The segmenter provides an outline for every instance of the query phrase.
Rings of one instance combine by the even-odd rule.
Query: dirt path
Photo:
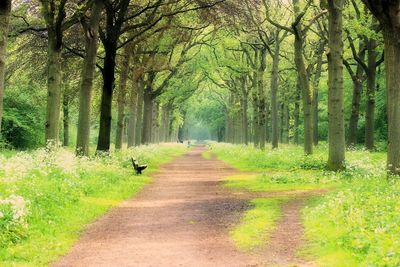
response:
[[[162,167],[159,173],[154,175],[154,182],[150,185],[135,198],[127,201],[91,225],[70,252],[53,266],[189,266],[270,266],[270,264],[279,264],[286,265],[293,262],[303,264],[294,257],[294,252],[300,243],[302,234],[299,211],[302,206],[301,202],[288,202],[283,208],[283,215],[266,254],[261,256],[245,254],[236,250],[228,235],[229,228],[239,219],[241,214],[248,208],[247,199],[243,197],[239,197],[221,186],[219,181],[224,177],[236,174],[238,172],[220,161],[213,159],[207,160],[202,157],[203,148],[197,147],[187,154]],[[275,258],[281,259],[274,263]]]

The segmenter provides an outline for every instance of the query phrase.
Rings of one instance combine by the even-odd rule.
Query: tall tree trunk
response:
[[[136,126],[136,130],[135,145],[138,146],[143,143],[142,142],[142,138],[143,120],[143,105],[144,99],[143,101],[144,89],[144,82],[142,77],[138,80],[137,105],[137,109]]]
[[[368,60],[367,87],[366,98],[365,126],[365,146],[367,150],[374,150],[374,144],[375,106],[376,77],[376,46],[377,48],[376,40],[371,39],[367,42]]]
[[[257,75],[258,97],[258,101],[259,123],[259,146],[261,150],[265,150],[265,145],[267,137],[267,105],[265,89],[265,82],[264,75],[266,68],[266,56],[267,50],[264,46],[260,52],[260,64],[259,69]]]
[[[243,137],[243,141],[245,145],[248,145],[249,140],[248,123],[248,97],[247,95],[243,95],[241,100],[242,112],[242,127]]]
[[[122,149],[123,141],[124,126],[125,118],[126,93],[127,82],[128,78],[130,58],[130,49],[126,48],[123,56],[119,83],[117,105],[118,112],[117,116],[117,126],[116,135],[115,148],[118,150]]]
[[[127,135],[128,143],[128,148],[135,146],[136,142],[136,130],[138,118],[138,81],[132,81],[133,87],[130,91],[129,110],[128,131]]]
[[[105,54],[103,74],[103,84],[101,100],[100,123],[98,141],[97,148],[97,152],[103,152],[108,153],[110,149],[111,120],[112,118],[112,103],[113,91],[115,79],[115,72],[116,43],[112,42],[110,43],[106,43],[105,50]]]
[[[275,45],[274,49],[272,69],[271,80],[271,116],[272,138],[272,149],[278,148],[279,135],[278,116],[278,104],[277,93],[279,86],[278,82],[279,80],[279,69],[280,49],[279,30],[276,30],[275,37]]]
[[[85,34],[85,55],[82,69],[79,93],[79,112],[77,136],[76,155],[89,156],[90,131],[91,103],[92,99],[92,92],[94,75],[98,45],[98,40],[99,24],[101,16],[101,11],[103,8],[103,0],[95,0],[91,10],[91,15],[88,25],[83,20],[82,24]]]
[[[396,29],[392,29],[392,27],[386,26],[384,30],[385,46],[385,61],[387,93],[388,133],[388,143],[387,166],[389,172],[394,175],[400,175],[400,97],[400,77],[399,73],[400,69],[400,32],[399,28],[400,22],[396,21]]]
[[[389,173],[395,175],[400,175],[400,90],[400,19],[399,15],[400,11],[400,0],[389,1],[367,0],[362,1],[367,4],[370,10],[379,20],[383,28],[385,48],[385,63],[386,77],[387,99],[388,127],[388,141],[387,168]]]
[[[290,120],[290,110],[289,105],[285,104],[284,113],[284,128],[283,143],[288,144],[289,144],[289,138]]]
[[[142,135],[142,144],[147,144],[151,143],[152,131],[152,127],[153,107],[153,99],[151,95],[151,89],[147,88],[144,92],[143,104],[144,104],[143,122]]]
[[[294,143],[296,144],[300,144],[299,128],[300,122],[300,107],[301,91],[300,86],[299,77],[297,77],[296,84],[296,91],[294,107],[294,112],[293,117],[294,115]]]
[[[304,124],[304,151],[307,156],[313,153],[313,102],[312,97],[313,93],[311,90],[309,83],[309,77],[305,66],[303,54],[304,50],[303,46],[304,42],[303,30],[301,26],[301,21],[297,25],[293,25],[293,28],[295,35],[294,47],[295,63],[298,74],[298,80],[301,92],[302,92]],[[299,0],[293,0],[294,9],[295,17],[299,16],[300,12]]]
[[[63,101],[63,145],[64,147],[68,147],[69,145],[69,100],[68,96],[64,94]]]
[[[47,85],[48,92],[47,97],[46,120],[45,131],[45,137],[46,143],[51,142],[58,143],[59,137],[60,108],[61,102],[61,80],[62,76],[61,57],[61,33],[57,31],[52,27],[48,27],[48,50],[47,73],[48,76]]]
[[[3,103],[5,83],[6,60],[7,37],[8,37],[9,22],[11,9],[11,0],[2,0],[2,3],[0,3],[0,136],[1,134],[1,129],[3,113]]]
[[[319,131],[318,127],[319,117],[319,101],[318,103],[319,97],[319,84],[322,71],[323,59],[322,57],[324,52],[325,45],[325,41],[324,41],[319,44],[319,45],[317,53],[317,61],[313,82],[313,141],[315,146],[317,146],[319,142]]]
[[[353,92],[352,99],[351,114],[349,122],[349,132],[347,145],[351,147],[356,145],[357,143],[358,128],[360,109],[361,97],[363,86],[363,77],[364,71],[363,67],[359,64],[357,64],[356,73],[350,73],[353,83]],[[365,50],[362,44],[361,46],[360,44],[358,56],[363,61],[365,57]]]
[[[158,140],[159,134],[159,103],[154,99],[153,98],[152,107],[153,109],[151,122],[152,124],[152,129],[151,134],[152,132],[151,138],[151,142],[153,143],[157,143],[160,141]]]
[[[329,22],[328,30],[329,34],[328,72],[328,83],[329,87],[328,98],[328,105],[329,153],[328,166],[330,170],[335,171],[340,170],[344,168],[345,154],[345,134],[344,130],[343,97],[344,92],[343,85],[343,53],[342,30],[342,16],[343,0],[328,0]]]

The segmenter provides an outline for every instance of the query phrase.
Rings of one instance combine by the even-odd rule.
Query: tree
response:
[[[288,32],[293,34],[295,38],[294,41],[294,60],[298,76],[298,88],[301,93],[303,102],[304,130],[304,151],[307,156],[313,153],[313,94],[311,90],[309,79],[309,73],[308,73],[304,57],[304,46],[307,33],[315,22],[327,12],[323,10],[317,14],[305,25],[304,18],[313,1],[307,1],[306,5],[302,11],[301,9],[299,0],[292,0],[293,7],[294,19],[291,28],[280,24],[271,19],[266,1],[264,0],[264,5],[267,10],[267,20],[273,25]]]
[[[3,102],[5,82],[6,60],[6,55],[7,41],[9,24],[11,8],[11,0],[5,0],[0,3],[0,131],[1,129],[3,113]]]
[[[329,151],[328,166],[330,170],[335,171],[340,170],[344,168],[345,154],[345,142],[344,119],[343,108],[344,110],[344,101],[343,97],[344,92],[343,81],[343,52],[342,29],[342,16],[343,0],[327,0],[327,7],[329,14],[329,18],[328,33],[329,39],[328,43],[329,51],[327,54],[328,60],[328,84],[329,88],[328,97],[328,107]]]
[[[45,131],[45,142],[58,142],[59,138],[59,124],[60,116],[61,94],[62,69],[61,64],[61,56],[64,31],[69,28],[77,22],[78,11],[66,20],[67,16],[66,8],[67,0],[40,0],[43,16],[46,24],[47,32],[48,49],[47,52],[47,87],[48,91],[47,100]]]
[[[131,55],[132,50],[127,45],[122,56],[121,69],[119,84],[118,92],[117,107],[118,111],[117,118],[117,126],[115,146],[116,149],[119,150],[122,148],[125,119],[125,108],[126,104],[127,86],[129,71],[129,67]]]
[[[79,155],[89,156],[89,150],[90,124],[91,111],[92,91],[95,67],[98,47],[99,25],[101,17],[101,13],[103,8],[103,0],[95,0],[92,5],[91,10],[90,18],[82,17],[81,22],[84,31],[85,41],[85,50],[84,61],[82,69],[81,78],[79,97],[79,112],[78,127],[76,149],[76,154]]]
[[[400,91],[400,46],[398,45],[400,42],[400,18],[398,15],[400,11],[400,0],[387,0],[383,1],[373,0],[362,0],[378,20],[383,28],[385,55],[386,83],[387,93],[388,134],[388,143],[387,168],[390,174],[400,175]]]

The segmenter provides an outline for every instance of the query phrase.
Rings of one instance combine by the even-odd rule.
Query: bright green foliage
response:
[[[33,101],[32,98],[40,98],[40,96],[31,92],[38,92],[38,86],[33,83],[27,84],[19,83],[14,86],[16,87],[9,88],[4,100],[4,107],[5,111],[4,116],[4,123],[1,137],[8,146],[19,149],[29,149],[36,148],[43,145],[44,139],[44,126],[45,102]]]
[[[282,191],[298,192],[324,188],[331,191],[324,196],[316,197],[309,201],[308,206],[303,213],[306,234],[306,238],[311,245],[307,246],[302,253],[314,260],[322,266],[398,266],[400,262],[400,241],[399,237],[400,213],[399,205],[400,199],[400,184],[398,180],[388,180],[385,170],[385,153],[370,152],[362,150],[352,150],[347,152],[346,170],[339,173],[328,172],[324,170],[326,155],[326,146],[320,146],[312,157],[304,157],[300,146],[285,146],[276,151],[269,150],[262,152],[249,147],[234,145],[212,143],[212,150],[219,158],[243,170],[263,172],[255,175],[245,174],[227,178],[226,185],[234,190],[245,190],[261,192]],[[234,239],[238,245],[248,247],[259,246],[263,241],[256,237],[249,234],[243,243],[238,237]],[[239,230],[248,219],[245,215],[235,231],[245,232],[249,230]],[[260,212],[271,213],[271,206],[259,206]],[[265,226],[267,232],[276,227],[273,223]],[[271,198],[272,203],[277,199]]]
[[[314,242],[310,250],[319,254],[321,263],[329,262],[336,258],[334,266],[348,266],[349,259],[353,259],[355,266],[400,266],[400,241],[399,237],[400,225],[400,182],[387,180],[385,176],[374,176],[358,180],[346,188],[311,204],[304,212],[304,218],[306,225],[307,237]]]
[[[160,164],[185,151],[185,147],[166,145],[160,146],[153,145],[134,148],[117,153],[109,157],[83,158],[76,158],[72,152],[65,150],[59,150],[47,152],[43,149],[29,153],[21,152],[9,158],[0,155],[0,229],[0,266],[16,265],[31,266],[38,266],[45,265],[67,251],[74,242],[85,225],[118,204],[122,200],[130,197],[141,189],[150,179],[147,175],[135,176],[130,161],[130,157],[137,158],[139,162],[150,164],[146,174],[154,170]]]
[[[239,225],[236,226],[230,233],[231,237],[239,248],[239,249],[247,251],[257,249],[264,247],[276,225],[276,222],[280,215],[280,210],[279,206],[283,199],[278,199],[255,199],[251,202],[252,208],[246,212]]]

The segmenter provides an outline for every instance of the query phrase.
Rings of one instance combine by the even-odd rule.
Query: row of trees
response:
[[[345,128],[347,128],[347,146],[359,144],[360,121],[364,122],[363,138],[367,150],[375,149],[376,132],[387,132],[388,148],[388,168],[391,173],[398,174],[400,165],[400,141],[398,137],[400,109],[397,104],[399,99],[397,36],[399,22],[395,14],[398,10],[398,1],[319,1],[307,0],[275,1],[269,0],[215,1],[51,0],[30,1],[15,0],[11,11],[11,0],[0,3],[0,124],[3,110],[4,80],[13,88],[32,81],[41,89],[46,77],[45,141],[58,141],[60,137],[60,121],[63,114],[63,143],[68,146],[71,119],[77,123],[76,150],[78,155],[88,155],[93,129],[98,129],[97,152],[109,152],[113,134],[116,148],[121,149],[125,141],[131,146],[153,142],[182,140],[187,136],[193,120],[199,120],[212,128],[215,139],[244,144],[252,143],[262,150],[270,140],[273,149],[278,148],[280,142],[303,142],[305,155],[311,154],[325,132],[329,132],[329,167],[333,170],[344,169],[345,151]],[[386,112],[380,112],[383,100],[379,86],[382,71],[386,74],[387,114],[388,131],[386,129]],[[8,119],[7,127],[3,127],[3,136],[22,122]],[[9,48],[6,73],[5,68],[5,50]],[[344,88],[351,88],[351,94],[344,94]],[[39,62],[47,62],[45,71]],[[93,114],[97,116],[99,123],[95,123]],[[39,64],[32,69],[33,60]]]
[[[92,109],[93,105],[99,105],[100,114],[99,118],[97,152],[108,152],[110,148],[112,127],[113,97],[117,99],[116,149],[122,148],[123,137],[127,135],[129,146],[156,141],[176,140],[180,117],[175,115],[174,109],[200,81],[200,77],[195,78],[178,91],[163,97],[166,92],[184,76],[188,69],[188,62],[214,32],[208,26],[206,10],[218,5],[219,1],[192,1],[166,2],[161,0],[140,2],[125,0],[112,1],[106,0],[68,1],[43,0],[38,4],[34,1],[14,1],[13,13],[10,13],[11,1],[9,1],[2,17],[8,22],[11,14],[11,32],[5,24],[1,27],[4,38],[10,35],[11,54],[25,52],[33,47],[38,48],[34,53],[36,58],[46,59],[47,92],[45,128],[45,142],[58,142],[60,135],[60,115],[64,115],[64,145],[69,143],[69,124],[70,104],[77,105],[78,120],[76,150],[78,155],[89,155],[91,130],[93,126]],[[40,72],[30,66],[19,66],[14,74],[22,70],[31,74],[28,79],[34,79],[40,83]],[[93,86],[102,83],[101,97],[96,91],[96,97],[100,97],[99,102],[93,103]],[[3,61],[6,44],[4,39],[1,54]],[[47,45],[47,53],[43,53],[43,45]],[[32,56],[25,60],[32,65]],[[130,116],[126,117],[127,108]],[[116,77],[119,81],[116,87]],[[22,56],[14,59],[21,60]],[[76,69],[83,70],[76,73]]]

